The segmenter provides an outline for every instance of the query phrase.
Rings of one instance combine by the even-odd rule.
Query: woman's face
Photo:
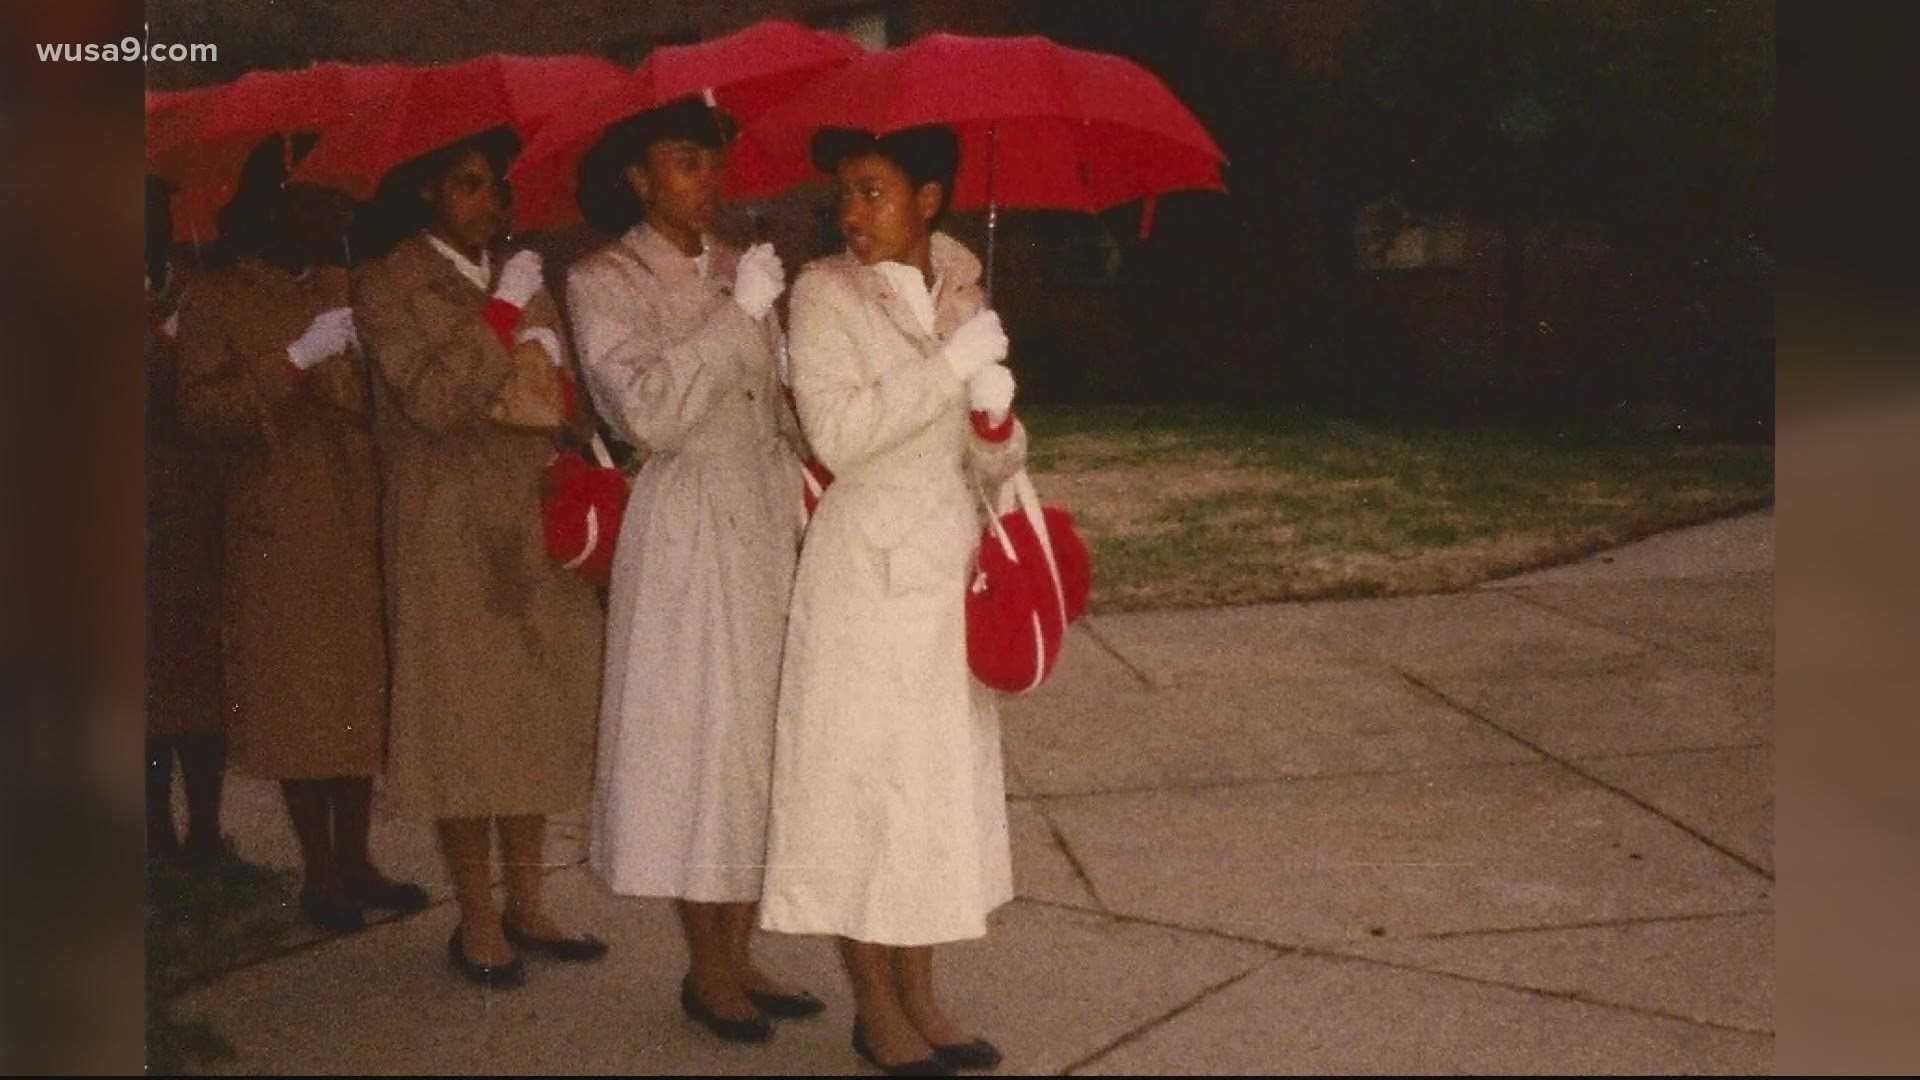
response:
[[[646,221],[687,254],[697,254],[703,246],[702,236],[710,229],[720,207],[722,174],[725,163],[724,151],[684,139],[667,139],[649,145],[642,162],[628,167],[625,175],[646,208]]]
[[[421,192],[432,212],[432,230],[462,253],[476,261],[506,226],[506,210],[499,188],[499,179],[485,154],[473,149],[457,160],[438,181]]]
[[[931,225],[941,197],[940,185],[930,182],[915,190],[905,172],[882,154],[868,153],[847,156],[837,167],[838,223],[849,250],[866,266],[883,261],[895,261],[925,269]]]

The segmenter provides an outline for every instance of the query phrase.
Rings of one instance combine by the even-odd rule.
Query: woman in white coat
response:
[[[929,126],[880,137],[834,128],[814,136],[814,163],[835,176],[845,252],[810,264],[793,286],[790,343],[797,408],[808,442],[834,477],[809,526],[797,574],[781,687],[763,926],[782,932],[837,935],[857,1001],[854,1050],[889,1073],[923,1075],[998,1064],[998,1050],[954,1026],[934,999],[932,944],[985,936],[987,914],[1013,895],[995,694],[972,678],[966,660],[964,598],[982,524],[974,484],[991,489],[1021,466],[1027,438],[1010,411],[1014,383],[1004,364],[1007,341],[979,286],[980,261],[935,226],[945,208],[958,162],[957,140],[948,129]]]
[[[785,287],[783,267],[769,244],[739,254],[707,235],[719,206],[724,143],[720,116],[689,99],[633,117],[611,128],[582,162],[580,202],[590,222],[621,239],[585,257],[569,274],[569,309],[588,385],[600,412],[623,439],[648,452],[629,497],[613,565],[590,847],[590,864],[617,895],[675,898],[691,954],[680,1000],[688,1015],[724,1039],[757,1043],[771,1035],[768,1017],[802,1017],[822,1010],[816,997],[787,991],[754,964],[749,950],[761,888],[779,665],[802,519],[797,428],[776,372],[771,306]]]

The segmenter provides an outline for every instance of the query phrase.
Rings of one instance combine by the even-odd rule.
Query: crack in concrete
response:
[[[1657,806],[1579,766],[1577,760],[1556,755],[1536,743],[1488,718],[1472,708],[1457,701],[1412,673],[1394,668],[1401,678],[1463,714],[1473,718],[1495,731],[1588,781],[1643,809],[1760,876],[1770,883],[1776,881],[1773,872],[1712,838]]]

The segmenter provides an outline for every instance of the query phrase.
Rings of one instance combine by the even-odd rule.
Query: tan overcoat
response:
[[[301,380],[290,379],[286,349],[322,311],[347,305],[347,273],[336,267],[316,267],[300,276],[261,260],[247,259],[197,280],[180,319],[180,411],[188,430],[221,448],[226,482],[224,614],[225,680],[231,762],[240,770],[268,778],[299,779],[372,775],[380,769],[385,733],[385,667],[376,527],[377,489],[361,355],[350,349],[320,362]]]
[[[543,546],[540,487],[555,443],[551,431],[506,425],[490,417],[516,375],[516,361],[481,316],[490,294],[473,284],[421,236],[402,241],[389,255],[359,267],[352,282],[356,323],[374,368],[374,425],[383,476],[383,519],[392,694],[388,790],[404,805],[437,818],[559,813],[581,805],[589,792],[600,672],[603,615],[591,584],[554,562]],[[556,307],[544,288],[528,304],[522,324],[562,332]]]

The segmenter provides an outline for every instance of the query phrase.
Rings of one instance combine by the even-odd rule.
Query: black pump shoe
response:
[[[977,1038],[964,1043],[933,1045],[934,1057],[952,1069],[989,1070],[999,1065],[1003,1058],[1001,1052],[990,1042],[984,1039]]]
[[[503,932],[509,943],[524,951],[540,954],[565,962],[591,962],[602,958],[608,951],[608,945],[599,938],[589,935],[571,938],[551,939],[536,938],[515,927],[510,919],[502,919]]]
[[[508,964],[491,966],[474,962],[466,956],[462,943],[461,929],[457,926],[448,945],[448,956],[450,964],[472,982],[495,989],[509,989],[521,987],[525,982],[525,963],[523,957],[515,956]]]
[[[747,999],[760,1011],[772,1017],[786,1019],[800,1019],[815,1016],[825,1010],[824,1002],[804,990],[791,995],[757,991],[746,991]]]
[[[324,893],[302,892],[299,898],[300,907],[305,920],[315,928],[331,932],[350,932],[362,930],[366,925],[363,912],[359,906],[346,899]]]
[[[702,1002],[693,988],[690,977],[684,977],[681,986],[680,1003],[688,1018],[701,1024],[716,1036],[727,1041],[746,1043],[763,1043],[772,1037],[772,1027],[764,1016],[759,1015],[747,1020],[736,1020],[721,1017],[714,1013]]]
[[[877,1059],[867,1042],[862,1026],[856,1021],[852,1034],[852,1049],[864,1060],[887,1075],[896,1076],[956,1076],[952,1068],[940,1059],[937,1054],[913,1061],[892,1065],[884,1064]]]

